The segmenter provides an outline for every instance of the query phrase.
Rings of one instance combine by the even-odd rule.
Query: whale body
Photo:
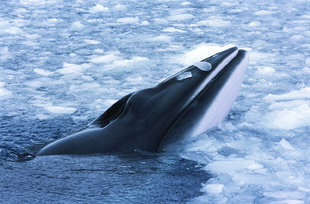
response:
[[[215,126],[227,116],[238,93],[242,83],[248,64],[248,53],[244,50],[240,50],[235,46],[205,59],[191,66],[168,78],[152,88],[149,88],[126,95],[114,104],[84,129],[76,133],[50,143],[38,152],[36,156],[49,155],[76,154],[117,153],[132,152],[138,150],[152,152],[158,152],[168,144],[185,136],[198,135]]]

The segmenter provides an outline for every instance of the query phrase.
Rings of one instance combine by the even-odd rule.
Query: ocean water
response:
[[[310,4],[309,0],[285,1],[212,1],[193,0],[185,1],[167,0],[145,1],[112,1],[16,0],[8,1],[4,0],[0,6],[0,203],[185,203],[310,203],[310,85]],[[158,154],[140,153],[125,155],[64,156],[33,157],[35,153],[46,144],[81,129],[124,95],[134,91],[153,86],[181,69],[232,45],[248,50],[250,55],[250,63],[239,95],[229,115],[218,127],[197,136],[180,141],[176,150]]]

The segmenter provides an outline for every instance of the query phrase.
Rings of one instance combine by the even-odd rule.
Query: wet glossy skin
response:
[[[165,144],[189,134],[199,134],[217,125],[228,113],[241,85],[245,70],[247,69],[248,57],[246,51],[240,50],[234,47],[210,57],[195,65],[189,67],[169,78],[152,88],[146,89],[127,95],[114,104],[110,108],[87,127],[81,131],[52,143],[43,148],[37,155],[72,154],[110,153],[117,152],[130,152],[138,150],[155,152],[160,150]]]

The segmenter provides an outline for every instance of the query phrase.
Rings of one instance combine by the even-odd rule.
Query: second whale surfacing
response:
[[[165,145],[185,136],[191,136],[200,134],[215,126],[227,116],[238,93],[248,65],[248,53],[244,50],[240,50],[235,46],[205,59],[183,70],[160,83],[154,87],[132,93],[125,96],[115,103],[100,116],[82,130],[66,137],[55,141],[46,146],[37,153],[37,156],[48,155],[79,154],[112,153],[119,153],[132,152],[137,150],[153,152],[159,152]]]

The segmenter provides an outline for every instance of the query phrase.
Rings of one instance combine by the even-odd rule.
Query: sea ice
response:
[[[5,87],[5,83],[4,82],[0,82],[0,100],[6,99],[10,97],[12,95],[11,92],[4,88]]]
[[[168,28],[163,29],[163,32],[173,32],[171,33],[175,32],[184,33],[186,32],[183,30],[172,27],[168,27]]]
[[[194,18],[194,16],[190,14],[175,14],[177,15],[172,15],[168,17],[168,20],[173,21],[181,21],[188,20]]]
[[[121,18],[117,19],[117,23],[124,24],[135,24],[139,22],[139,17],[124,17],[126,18]]]
[[[110,63],[118,59],[118,57],[114,54],[106,54],[108,55],[98,56],[93,56],[90,60],[90,62],[95,63]]]
[[[48,76],[53,74],[54,73],[47,70],[44,70],[39,68],[35,68],[33,71],[38,74],[40,75],[47,76]]]
[[[226,27],[230,25],[231,23],[230,21],[224,20],[217,18],[212,18],[208,19],[197,22],[197,24],[193,24],[193,26],[203,26],[220,27]]]
[[[101,12],[105,12],[109,11],[109,8],[106,7],[100,4],[96,4],[96,6],[90,8],[90,12],[94,13]]]
[[[71,114],[76,111],[76,108],[69,107],[65,107],[57,106],[48,105],[44,107],[46,110],[54,114]]]

